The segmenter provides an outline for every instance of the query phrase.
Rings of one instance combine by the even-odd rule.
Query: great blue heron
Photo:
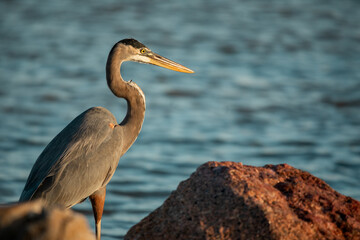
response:
[[[136,139],[142,127],[145,111],[145,97],[138,85],[131,81],[124,81],[121,76],[120,71],[121,64],[125,61],[132,61],[160,66],[176,71],[188,73],[193,73],[193,71],[181,65],[154,53],[143,44],[134,39],[124,39],[115,44],[109,54],[106,66],[106,73],[107,83],[114,95],[127,100],[127,114],[119,125],[112,113],[103,107],[94,107],[87,110],[78,116],[61,131],[46,147],[36,161],[31,171],[19,201],[26,201],[41,198],[48,205],[59,204],[69,208],[89,197],[93,209],[96,227],[96,237],[100,240],[101,230],[101,222],[107,185],[114,173],[120,158],[130,147]]]

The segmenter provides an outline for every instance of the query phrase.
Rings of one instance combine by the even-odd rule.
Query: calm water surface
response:
[[[120,162],[118,169],[109,185],[103,222],[104,239],[121,239],[129,228],[161,204],[180,181],[185,180],[201,164],[207,161],[235,161],[258,166],[269,164],[287,163],[312,173],[326,181],[339,192],[360,200],[360,18],[358,1],[311,0],[237,1],[195,0],[171,2],[165,1],[93,1],[0,1],[0,117],[0,203],[10,202],[18,199],[33,163],[50,140],[77,115],[92,106],[103,106],[111,110],[120,122],[126,111],[125,102],[113,96],[107,88],[105,80],[105,64],[108,52],[116,41],[128,37],[136,38],[158,53],[195,70],[195,74],[183,74],[151,66],[126,63],[122,69],[124,79],[133,79],[145,92],[147,99],[147,111],[142,131],[137,141]],[[74,208],[85,213],[93,225],[90,203],[86,202]]]

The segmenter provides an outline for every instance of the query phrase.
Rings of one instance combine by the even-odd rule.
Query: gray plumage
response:
[[[100,239],[101,221],[105,198],[106,186],[115,172],[120,158],[130,147],[136,139],[141,129],[145,112],[145,97],[141,89],[132,81],[127,82],[122,79],[120,72],[121,64],[125,61],[132,61],[156,65],[177,71],[191,73],[192,70],[154,53],[144,45],[134,39],[124,39],[115,44],[109,54],[106,66],[106,77],[108,86],[114,95],[127,101],[127,113],[123,121],[118,125],[115,117],[107,109],[100,107],[93,107],[82,113],[66,126],[47,146],[36,161],[31,171],[19,201],[27,201],[42,198],[46,205],[51,205],[55,204],[70,207],[84,200],[89,196],[93,208],[96,226],[97,239]]]
[[[59,204],[70,207],[89,196],[98,189],[106,185],[114,173],[119,160],[122,154],[121,127],[110,128],[109,123],[117,124],[115,117],[106,109],[101,107],[94,107],[86,111],[77,117],[56,136],[43,151],[34,165],[19,201],[41,198],[49,205],[53,203]]]

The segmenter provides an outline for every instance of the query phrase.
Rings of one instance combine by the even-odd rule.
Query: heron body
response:
[[[135,39],[124,39],[115,44],[109,54],[106,66],[106,76],[108,85],[114,95],[127,101],[127,113],[122,122],[118,124],[113,114],[105,108],[95,107],[88,109],[73,120],[50,142],[37,159],[31,171],[19,201],[27,201],[41,198],[48,205],[60,204],[66,207],[71,207],[89,197],[92,204],[96,226],[97,239],[100,239],[101,221],[106,191],[106,186],[115,172],[120,158],[131,146],[135,141],[141,129],[145,113],[145,98],[141,89],[133,81],[124,81],[121,76],[120,71],[121,64],[125,61],[132,61],[156,65],[177,71],[190,73],[194,71],[156,54]]]
[[[115,118],[107,109],[99,107],[93,107],[81,114],[76,118],[55,137],[45,149],[39,157],[32,170],[25,188],[21,196],[20,201],[40,198],[44,200],[45,204],[50,205],[54,203],[60,204],[67,207],[71,207],[92,194],[96,190],[106,186],[106,185],[114,173],[118,162],[123,152],[123,144],[121,136],[121,128],[117,127],[111,128],[109,123],[117,124]]]

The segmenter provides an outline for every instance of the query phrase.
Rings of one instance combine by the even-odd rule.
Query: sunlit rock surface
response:
[[[70,210],[56,207],[50,208],[44,208],[44,207],[41,201],[35,201],[21,204],[17,204],[4,206],[0,206],[0,240],[11,240],[15,239],[20,240],[31,240],[35,239],[48,240],[58,239],[75,240],[94,240],[95,236],[91,230],[85,217]]]
[[[209,162],[199,167],[188,180],[181,182],[178,187],[162,205],[139,223],[132,227],[125,237],[126,240],[135,239],[218,239],[341,239],[360,239],[360,203],[352,198],[339,194],[323,181],[306,172],[294,168],[288,165],[267,165],[263,167],[254,167],[232,162]]]

